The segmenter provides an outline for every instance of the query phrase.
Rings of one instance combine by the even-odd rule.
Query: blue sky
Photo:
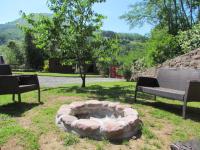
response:
[[[138,28],[129,29],[129,25],[123,20],[119,19],[119,17],[123,14],[128,11],[128,7],[130,4],[134,4],[137,0],[107,0],[106,3],[98,4],[94,7],[96,11],[106,16],[107,16],[107,18],[104,22],[103,30],[108,30],[117,32],[136,33],[145,34],[150,32],[151,27],[150,25],[146,25],[142,27]],[[27,13],[49,13],[49,11],[46,5],[46,0],[4,0],[1,2],[0,9],[0,24],[6,23],[7,22],[12,21],[20,17],[19,12],[21,10]]]

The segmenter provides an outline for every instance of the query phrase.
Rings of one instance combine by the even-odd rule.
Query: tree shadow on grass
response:
[[[81,88],[78,86],[66,87],[62,87],[56,88],[58,93],[68,93],[73,92],[79,94],[89,94],[88,97],[92,99],[104,100],[108,100],[116,102],[120,102],[127,103],[131,104],[134,103],[134,96],[135,92],[134,90],[134,86],[120,86],[106,87],[98,85],[93,85],[85,88]],[[140,104],[153,107],[158,109],[167,111],[176,114],[174,115],[182,116],[182,105],[175,104],[171,104],[157,101],[148,101],[149,100],[154,100],[154,96],[148,94],[142,93],[139,92],[138,95],[139,98],[147,100],[147,101],[141,100],[138,100],[137,103]],[[199,108],[188,106],[187,109],[187,118],[198,122],[200,121],[200,108]],[[45,90],[49,90],[51,89],[47,89]]]
[[[26,103],[22,102],[24,103],[11,103],[3,105],[0,105],[0,114],[5,114],[15,117],[20,117],[24,112],[28,111],[33,108],[38,106],[42,104],[40,103]]]
[[[164,110],[168,112],[172,113],[178,116],[182,116],[182,105],[175,104],[171,104],[158,101],[153,102],[153,101],[138,100],[137,103],[142,105],[149,106],[150,106],[157,109]],[[200,122],[200,108],[188,106],[187,108],[186,117],[188,119],[190,119],[197,122]]]
[[[93,85],[85,88],[81,88],[77,86],[67,87],[63,87],[57,88],[59,94],[60,93],[68,93],[73,92],[79,94],[91,94],[87,96],[90,98],[93,99],[103,100],[107,100],[119,102],[130,103],[130,104],[134,103],[134,95],[135,91],[134,91],[132,86],[130,89],[130,86],[122,86],[124,87],[119,86],[107,87],[97,85]],[[153,97],[149,95],[139,95],[142,96],[144,98],[153,99]]]

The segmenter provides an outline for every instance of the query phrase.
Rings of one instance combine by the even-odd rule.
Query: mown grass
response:
[[[10,95],[0,96],[0,147],[4,147],[9,144],[8,142],[13,139],[17,139],[19,145],[24,149],[36,150],[41,149],[46,144],[56,144],[61,145],[63,149],[69,148],[74,149],[95,149],[99,150],[108,149],[112,150],[115,149],[135,149],[142,150],[149,149],[147,150],[156,149],[168,149],[170,143],[178,141],[187,140],[195,138],[200,138],[200,103],[189,103],[187,114],[187,120],[182,119],[181,114],[181,102],[160,98],[158,96],[157,101],[154,101],[152,96],[140,93],[137,103],[133,103],[135,83],[129,82],[112,82],[110,83],[98,83],[88,84],[88,88],[81,88],[77,85],[68,85],[56,88],[42,88],[42,98],[43,104],[37,103],[37,96],[35,92],[26,93],[22,95],[22,99],[23,103],[20,104],[16,103],[12,103],[12,99]],[[106,100],[120,102],[132,105],[132,107],[137,109],[143,122],[142,133],[136,140],[133,139],[116,144],[105,141],[96,141],[89,139],[81,139],[71,134],[66,133],[57,128],[55,124],[55,115],[57,111],[62,104],[68,104],[74,101],[86,100],[91,99]]]
[[[28,75],[37,74],[38,76],[42,76],[57,77],[80,77],[80,74],[70,74],[60,73],[56,73],[42,72],[13,72],[13,74],[24,75]],[[87,77],[102,77],[100,75],[94,74],[88,74]]]

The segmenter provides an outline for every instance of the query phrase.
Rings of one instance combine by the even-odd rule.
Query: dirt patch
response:
[[[10,139],[6,142],[8,143],[5,143],[1,148],[0,146],[0,150],[24,150],[23,146],[19,144],[19,140],[16,138],[14,137]]]
[[[28,117],[20,117],[16,119],[18,120],[17,121],[20,125],[21,126],[26,129],[29,129],[32,123],[30,118]]]
[[[81,138],[79,143],[68,147],[67,150],[96,150],[96,148],[95,144],[92,143],[86,140],[82,139]]]
[[[56,133],[49,133],[41,135],[40,140],[39,138],[40,150],[64,150],[67,148],[65,147],[64,147],[63,143],[60,138],[59,139]]]
[[[170,141],[173,130],[173,126],[169,123],[166,121],[162,120],[162,124],[164,124],[164,127],[162,129],[158,130],[153,129],[152,131],[155,133],[158,138],[162,143],[163,147],[161,148],[164,150],[166,149],[167,150],[169,149],[169,146],[171,143],[170,144],[171,140]]]

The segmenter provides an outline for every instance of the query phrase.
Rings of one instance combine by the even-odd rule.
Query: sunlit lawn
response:
[[[131,149],[140,150],[169,149],[169,145],[173,142],[181,140],[186,140],[200,137],[200,103],[189,103],[188,116],[188,120],[183,120],[181,116],[181,106],[179,102],[160,98],[156,101],[150,100],[154,98],[148,95],[140,94],[138,102],[134,105],[133,100],[135,83],[129,82],[114,82],[110,83],[103,83],[89,84],[87,88],[83,89],[76,85],[71,85],[55,88],[42,88],[42,98],[43,104],[37,104],[37,94],[34,92],[22,95],[22,99],[23,103],[19,104],[13,104],[10,96],[0,96],[0,149],[12,150],[15,149],[33,150],[40,149],[52,150],[56,149],[95,150],[122,150]],[[62,104],[70,103],[74,101],[84,101],[89,99],[93,99],[115,101],[119,101],[123,103],[128,103],[138,110],[141,119],[143,123],[142,135],[136,140],[132,139],[129,141],[124,141],[121,143],[111,143],[106,140],[100,141],[95,141],[87,138],[81,139],[71,134],[65,133],[59,130],[55,125],[55,116],[57,111]]]
[[[56,77],[80,77],[80,74],[70,74],[60,73],[56,73],[42,72],[13,72],[13,74],[25,75],[29,75],[36,74],[39,76],[43,76]],[[87,77],[102,77],[100,75],[94,74],[88,74]]]

